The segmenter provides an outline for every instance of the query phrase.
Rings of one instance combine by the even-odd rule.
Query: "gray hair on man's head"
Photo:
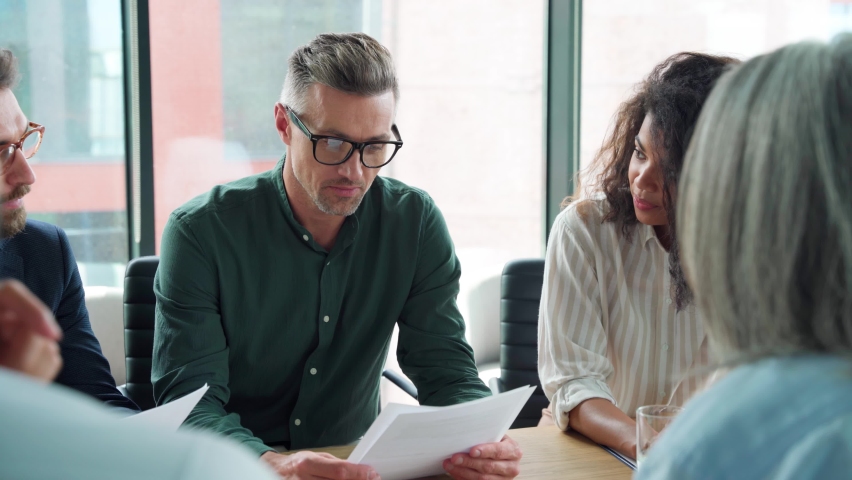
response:
[[[290,107],[298,114],[304,113],[307,106],[307,90],[313,84],[321,84],[348,93],[365,96],[373,96],[392,91],[396,102],[399,98],[399,87],[392,56],[386,47],[370,36],[362,33],[350,33],[346,34],[321,34],[307,44],[296,49],[288,59],[288,69],[280,99],[281,103]]]
[[[807,352],[852,353],[852,35],[845,35],[826,43],[806,42],[794,44],[751,60],[721,78],[705,105],[686,156],[686,164],[680,184],[677,222],[684,266],[718,361],[736,363],[768,356]]]
[[[0,48],[0,89],[11,89],[15,87],[19,79],[18,64],[16,57],[10,50],[4,48]]]

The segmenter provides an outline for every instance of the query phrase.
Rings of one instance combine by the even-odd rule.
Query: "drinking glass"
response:
[[[655,439],[682,410],[682,408],[677,406],[663,405],[649,405],[639,407],[636,412],[637,438],[637,468],[641,468],[641,464]]]

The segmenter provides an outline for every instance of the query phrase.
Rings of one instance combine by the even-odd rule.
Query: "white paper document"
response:
[[[348,458],[349,462],[372,466],[383,480],[398,480],[416,478],[443,473],[442,462],[456,453],[468,453],[473,446],[499,441],[507,431],[536,387],[527,386],[497,395],[461,404],[444,407],[431,407],[387,404]]]
[[[169,430],[171,432],[177,431],[178,429],[209,388],[206,382],[203,387],[174,401],[158,407],[121,419],[121,421],[156,427]]]

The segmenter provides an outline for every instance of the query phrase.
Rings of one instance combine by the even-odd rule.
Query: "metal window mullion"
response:
[[[147,0],[122,0],[122,12],[124,31],[125,115],[126,169],[128,240],[128,250],[130,258],[155,254],[152,117],[151,94],[149,22]]]
[[[574,192],[574,177],[579,170],[580,148],[580,86],[582,31],[582,0],[549,0],[547,8],[545,67],[545,105],[544,112],[545,176],[543,245],[545,245],[553,222],[560,211],[563,199]]]

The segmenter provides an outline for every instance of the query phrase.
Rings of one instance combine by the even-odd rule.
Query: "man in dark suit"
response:
[[[0,177],[0,211],[2,215],[2,238],[0,242],[0,278],[13,278],[20,281],[50,308],[63,332],[60,348],[64,365],[55,381],[90,395],[112,406],[138,411],[138,407],[118,391],[106,360],[91,328],[85,303],[85,294],[75,259],[65,232],[54,225],[27,219],[23,199],[35,181],[35,175],[27,160],[35,154],[41,143],[44,127],[27,120],[11,90],[17,79],[16,59],[9,50],[0,49]]]

